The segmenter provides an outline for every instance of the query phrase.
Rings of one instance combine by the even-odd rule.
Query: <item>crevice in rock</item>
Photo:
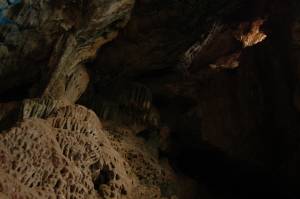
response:
[[[100,173],[99,174],[93,183],[94,183],[94,189],[98,191],[100,191],[99,189],[101,185],[108,185],[111,180],[113,180],[114,176],[112,175],[114,175],[113,171],[109,170],[110,169],[106,166],[104,166],[104,168],[100,170]]]

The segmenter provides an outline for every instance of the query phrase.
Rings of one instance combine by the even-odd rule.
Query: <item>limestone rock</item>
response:
[[[254,198],[259,196],[266,198],[299,198],[296,182],[300,175],[299,140],[300,81],[299,36],[299,2],[295,0],[286,1],[256,0],[83,0],[0,0],[0,198],[60,198],[77,199],[81,198],[168,199]]]
[[[262,19],[258,19],[250,23],[245,22],[240,24],[239,29],[236,34],[237,39],[241,41],[242,42],[244,47],[249,47],[257,44],[261,42],[267,38],[267,36],[263,31],[262,33],[261,27],[265,22],[266,21]],[[250,31],[244,31],[248,29],[250,29]]]
[[[8,5],[6,13],[1,13],[14,23],[2,24],[0,28],[1,36],[1,50],[0,75],[1,79],[8,79],[11,74],[23,71],[23,75],[17,78],[13,84],[5,85],[1,84],[1,90],[7,90],[11,86],[20,85],[21,81],[27,81],[31,78],[38,78],[38,71],[42,72],[42,78],[41,82],[46,82],[47,86],[39,88],[40,92],[45,90],[44,94],[58,98],[62,97],[64,89],[69,89],[67,85],[71,76],[74,71],[81,70],[83,63],[94,58],[98,49],[104,44],[116,37],[118,30],[126,24],[129,18],[131,9],[134,2],[133,0],[111,1],[104,0],[98,1],[70,1],[58,2],[54,0],[49,1],[29,0],[22,0],[15,4]],[[29,72],[31,69],[35,73]]]
[[[36,118],[25,119],[19,126],[13,128],[7,132],[1,134],[1,172],[8,173],[0,178],[4,180],[0,186],[7,187],[7,184],[2,184],[10,179],[14,179],[10,183],[15,183],[16,189],[24,189],[24,193],[16,191],[20,196],[25,197],[29,194],[34,195],[41,193],[47,198],[51,197],[66,198],[111,198],[112,194],[116,199],[130,195],[131,189],[136,183],[134,179],[130,179],[128,175],[130,172],[126,166],[127,164],[111,146],[110,143],[101,130],[101,125],[94,113],[80,106],[78,107],[66,107],[56,112],[45,120]],[[13,194],[13,189],[2,188],[1,192],[9,197]],[[109,193],[105,188],[109,186]],[[98,179],[100,175],[104,179]],[[20,182],[23,186],[19,186]]]
[[[124,134],[124,138],[116,139],[114,131],[107,132],[103,130],[102,124],[94,112],[80,105],[62,105],[58,106],[59,102],[48,99],[40,100],[25,100],[20,112],[21,120],[18,125],[0,135],[0,172],[1,176],[0,187],[0,193],[5,197],[44,198],[141,198],[148,199],[152,193],[157,199],[163,194],[161,185],[172,182],[176,184],[176,178],[169,169],[164,169],[155,156],[151,156],[143,146],[143,141],[135,138],[134,134]],[[177,194],[176,190],[172,190],[173,195]]]
[[[222,57],[217,60],[215,64],[210,64],[210,67],[213,69],[221,68],[226,69],[234,69],[238,67],[239,67],[239,59],[241,55],[241,52],[237,52],[230,55]]]

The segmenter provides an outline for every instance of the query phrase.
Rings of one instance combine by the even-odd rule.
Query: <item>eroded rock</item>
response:
[[[110,41],[117,36],[118,30],[126,24],[129,18],[131,10],[134,0],[110,1],[103,0],[99,1],[67,1],[63,2],[51,1],[24,0],[16,4],[10,5],[4,15],[15,23],[1,25],[0,29],[1,33],[1,52],[0,74],[2,79],[8,79],[11,74],[18,73],[23,71],[23,75],[15,78],[14,83],[5,85],[1,84],[1,91],[6,90],[12,87],[20,85],[22,81],[29,81],[30,78],[38,78],[38,71],[41,70],[42,78],[40,83],[44,82],[43,85],[39,85],[39,92],[44,91],[44,95],[62,99],[65,89],[70,89],[67,85],[73,72],[82,69],[82,63],[94,58],[98,49],[104,44]],[[28,72],[32,70],[36,72]]]

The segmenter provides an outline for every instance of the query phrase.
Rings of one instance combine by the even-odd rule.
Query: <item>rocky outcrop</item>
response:
[[[123,27],[127,22],[130,16],[130,11],[133,5],[133,0],[113,1],[66,1],[62,2],[52,1],[39,1],[23,0],[9,5],[3,1],[0,6],[5,10],[1,11],[3,16],[12,22],[0,26],[1,38],[1,51],[0,76],[2,80],[0,89],[2,93],[14,87],[22,87],[23,82],[30,82],[30,79],[39,79],[38,83],[33,91],[32,95],[37,95],[43,92],[45,96],[51,96],[59,99],[64,97],[65,92],[72,92],[71,84],[77,77],[87,85],[88,81],[82,65],[87,61],[95,57],[97,50],[104,44],[116,37],[119,29]],[[75,96],[70,96],[72,102],[76,101],[76,93]],[[84,86],[74,82],[74,86],[81,86],[84,91]],[[8,81],[6,85],[2,83]],[[83,74],[81,78],[79,74]]]
[[[135,198],[149,198],[150,194],[155,198],[159,198],[163,195],[161,187],[168,189],[168,183],[173,183],[173,190],[167,190],[167,197],[175,197],[177,192],[175,175],[173,177],[170,168],[163,168],[157,160],[156,156],[152,155],[143,148],[143,141],[132,136],[130,140],[129,134],[121,136],[122,130],[105,132],[99,120],[94,112],[78,105],[64,106],[54,106],[51,111],[37,107],[45,103],[41,102],[26,100],[26,110],[23,115],[24,120],[17,126],[1,134],[0,156],[1,163],[0,169],[1,177],[0,190],[3,197],[32,198]],[[60,104],[53,100],[52,104]]]
[[[64,109],[58,109],[56,113],[45,120],[31,117],[23,121],[19,126],[15,127],[1,135],[1,170],[6,173],[13,179],[16,184],[21,183],[33,194],[41,194],[40,198],[58,197],[59,198],[96,198],[99,193],[105,198],[109,197],[113,193],[119,199],[123,193],[130,193],[130,188],[134,183],[130,181],[125,171],[126,164],[112,148],[102,131],[100,122],[92,112],[81,107],[67,107]],[[100,174],[104,178],[98,187],[94,187],[94,182]],[[11,188],[8,187],[1,192],[8,197],[12,197]],[[16,196],[21,197],[29,197],[25,193],[19,192],[15,192]],[[3,183],[1,187],[7,187]],[[59,116],[64,114],[64,118]],[[111,193],[111,189],[116,191]]]

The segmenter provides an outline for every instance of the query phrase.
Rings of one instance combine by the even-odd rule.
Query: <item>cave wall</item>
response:
[[[211,1],[181,0],[112,0],[90,1],[23,0],[19,1],[0,1],[0,121],[1,139],[0,152],[1,197],[54,198],[190,198],[248,198],[258,194],[288,198],[298,197],[297,185],[299,158],[299,62],[299,3],[295,1],[271,1],[215,0]],[[48,152],[56,157],[48,163],[57,176],[42,175],[48,170],[33,162],[43,162],[43,154]],[[32,162],[31,153],[25,149],[29,143],[38,149],[32,155],[39,158]],[[24,165],[27,171],[19,169]],[[10,183],[17,191],[12,190]]]

